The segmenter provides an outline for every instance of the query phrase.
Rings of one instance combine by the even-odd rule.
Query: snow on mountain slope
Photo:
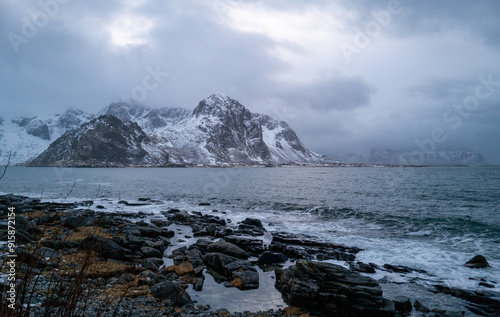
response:
[[[167,126],[157,132],[170,139],[174,148],[178,150],[178,153],[191,163],[219,164],[224,163],[243,163],[252,164],[275,163],[294,163],[319,162],[323,159],[318,155],[305,149],[293,130],[284,122],[277,121],[268,116],[259,114],[253,114],[240,103],[222,93],[216,93],[201,101],[190,116],[180,121],[175,125]]]
[[[97,115],[112,115],[118,118],[124,122],[129,121],[136,122],[145,132],[152,132],[156,129],[170,125],[174,125],[191,114],[191,111],[186,109],[177,107],[165,108],[151,108],[134,103],[130,104],[123,102],[117,102],[109,105],[102,109]]]
[[[152,166],[160,166],[171,165],[170,154],[157,144],[134,122],[129,121],[123,122],[116,117],[109,115],[103,115],[88,122],[73,130],[67,132],[50,145],[47,149],[34,160],[27,165],[32,166],[127,166],[131,165]]]
[[[147,136],[149,141],[141,145],[141,149],[150,154],[143,159],[131,160],[126,164],[153,165],[176,164],[241,164],[296,163],[316,163],[323,162],[325,158],[306,149],[295,133],[286,122],[276,120],[266,115],[252,113],[239,102],[222,93],[216,93],[201,101],[193,111],[181,108],[150,108],[135,103],[115,102],[103,108],[97,116],[108,115],[118,118],[122,123],[135,122]],[[56,139],[66,132],[90,121],[94,116],[77,109],[71,109],[61,116],[42,118],[20,118],[3,122],[0,126],[0,140],[1,150],[0,157],[6,161],[7,149],[16,149],[14,163],[25,163],[33,159],[42,152]],[[53,153],[37,163],[56,164],[55,159],[82,163],[78,155],[72,158]],[[74,134],[73,138],[79,138],[79,134]],[[112,158],[116,162],[122,162],[116,158]],[[68,144],[75,141],[65,140]]]
[[[62,115],[48,116],[43,116],[28,118],[17,118],[0,120],[0,164],[6,164],[8,159],[9,153],[12,152],[10,164],[20,164],[32,160],[42,152],[55,140],[68,130],[75,129],[81,124],[90,120],[94,116],[77,109],[71,108]]]

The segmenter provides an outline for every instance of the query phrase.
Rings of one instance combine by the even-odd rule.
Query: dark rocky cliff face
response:
[[[125,123],[113,116],[100,116],[74,130],[67,132],[49,146],[50,147],[28,165],[31,166],[50,166],[73,165],[84,165],[99,166],[127,164],[136,164],[142,162],[148,153],[142,146],[145,143],[151,142],[149,138],[136,123],[130,122]]]
[[[202,117],[203,123],[197,127],[206,134],[206,149],[214,155],[220,161],[237,161],[247,163],[257,160],[266,161],[270,158],[269,150],[262,137],[262,128],[259,122],[253,119],[252,113],[237,101],[221,94],[215,94],[200,102],[193,112],[193,117],[198,118]]]

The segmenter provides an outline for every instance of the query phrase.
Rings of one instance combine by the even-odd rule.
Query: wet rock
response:
[[[346,261],[354,261],[356,253],[361,249],[348,247],[342,245],[318,241],[313,237],[305,235],[296,235],[282,232],[273,234],[273,240],[269,247],[270,251],[278,252],[283,254],[290,258],[303,259],[308,259],[325,260],[332,259]]]
[[[411,310],[412,310],[412,306],[411,302],[409,298],[404,296],[398,296],[394,299],[395,309],[396,311],[402,314],[406,315],[410,314]]]
[[[377,282],[371,278],[354,273],[340,266],[329,263],[311,262],[303,260],[287,269],[276,269],[276,287],[281,293],[286,303],[290,305],[307,308],[313,312],[317,312],[325,316],[395,316],[393,311],[384,310],[384,306],[381,289]]]
[[[375,273],[375,265],[370,263],[371,264],[367,264],[362,262],[357,261],[359,262],[350,262],[349,265],[349,269],[354,272],[369,273]]]
[[[488,262],[485,257],[481,255],[477,255],[470,260],[465,263],[465,266],[471,268],[485,268],[490,266]]]
[[[202,254],[200,250],[193,248],[195,249],[189,249],[185,251],[185,260],[191,263],[193,267],[195,275],[199,275],[203,271],[204,263],[202,258]]]
[[[151,246],[152,247],[158,250],[163,254],[165,250],[166,246],[164,241],[163,240],[160,240],[153,242]]]
[[[145,269],[153,271],[158,271],[159,267],[160,266],[164,263],[163,259],[159,258],[146,258],[142,263],[142,265]]]
[[[242,249],[235,245],[229,242],[223,241],[220,241],[209,244],[207,247],[207,251],[210,252],[216,252],[221,253],[238,258],[243,259],[248,259],[249,257],[248,253],[247,253]]]
[[[190,215],[185,211],[181,211],[176,213],[170,218],[174,221],[182,223],[187,223],[191,222]]]
[[[250,226],[254,226],[258,228],[264,229],[264,228],[262,224],[261,220],[253,218],[247,218],[241,222]]]
[[[211,204],[207,202],[203,202],[199,203],[199,206],[210,206]]]
[[[427,313],[431,311],[430,309],[426,307],[421,303],[417,300],[416,300],[414,304],[414,306],[415,310],[420,312]]]
[[[490,284],[486,282],[481,282],[480,281],[479,286],[482,286],[488,288],[494,288],[496,287],[492,284]]]
[[[112,240],[105,238],[101,236],[94,235],[90,235],[81,242],[80,248],[84,250],[91,250],[95,252],[100,256],[107,259],[108,258],[119,260],[125,260],[130,259],[131,255],[131,251],[122,247]]]
[[[245,224],[246,223],[241,223],[238,228],[237,234],[241,235],[260,236],[264,235],[266,231],[264,228],[259,227],[251,225]]]
[[[257,262],[262,265],[269,265],[273,264],[282,263],[288,260],[288,258],[284,255],[283,254],[270,251],[266,251],[258,258]]]
[[[224,237],[225,242],[226,241],[234,244],[241,248],[247,252],[257,255],[262,253],[264,250],[263,240],[259,239],[242,236],[229,235],[229,236]]]
[[[214,242],[206,239],[198,239],[195,243],[190,246],[189,249],[197,249],[203,254],[207,253],[208,245]]]
[[[16,218],[16,230],[21,230],[26,232],[30,234],[38,234],[42,233],[42,230],[37,227],[37,225],[25,217],[20,215],[16,215],[15,220]]]
[[[244,260],[220,253],[206,253],[204,260],[206,265],[213,270],[231,280],[234,286],[240,289],[256,289],[259,285],[259,276],[257,270],[253,267],[249,261]]]
[[[163,228],[161,231],[161,236],[167,238],[171,238],[175,236],[175,232],[174,231]]]
[[[171,281],[165,281],[154,285],[151,289],[150,293],[156,298],[162,300],[170,300],[174,304],[179,307],[181,307],[187,304],[192,303],[192,301],[189,295],[186,290],[176,283]]]
[[[163,253],[156,249],[151,247],[142,247],[140,250],[144,257],[149,258],[161,258],[163,255]]]
[[[193,289],[196,291],[202,291],[204,282],[204,277],[197,277],[193,286]]]
[[[469,309],[473,310],[473,312],[479,315],[486,316],[493,316],[500,311],[500,301],[497,296],[498,296],[496,292],[486,290],[480,291],[470,291],[457,288],[451,288],[446,286],[440,285],[435,285],[436,293],[441,293],[453,296],[459,298],[463,299],[473,304],[468,306]]]
[[[90,210],[84,210],[78,209],[69,211],[61,217],[61,223],[62,225],[71,229],[74,229],[79,227],[92,226],[95,224],[96,218],[95,213]]]
[[[169,221],[160,219],[155,219],[151,220],[151,223],[157,226],[158,227],[166,227],[170,225],[171,223]]]
[[[153,225],[149,225],[151,226],[138,226],[134,228],[139,231],[142,238],[143,237],[152,238],[156,238],[162,234],[162,230]]]
[[[395,265],[385,264],[384,263],[383,268],[391,272],[400,273],[407,273],[416,272],[429,275],[428,274],[425,270],[415,269],[410,267],[399,265]]]

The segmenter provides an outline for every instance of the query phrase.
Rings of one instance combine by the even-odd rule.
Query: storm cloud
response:
[[[366,151],[376,147],[410,151],[418,147],[416,141],[431,138],[435,128],[444,130],[448,139],[437,146],[442,149],[465,147],[481,152],[488,161],[499,164],[500,105],[500,3],[493,1],[448,1],[444,2],[399,0],[375,1],[360,0],[354,1],[245,1],[241,0],[187,1],[134,0],[124,1],[42,0],[34,2],[6,0],[0,2],[0,116],[7,117],[62,113],[70,106],[94,113],[115,100],[131,98],[151,107],[179,106],[192,109],[204,98],[219,90],[238,100],[254,112],[261,112],[289,122],[307,147],[319,153],[330,154]],[[478,99],[477,105],[463,105],[476,95],[477,88],[487,97]]]

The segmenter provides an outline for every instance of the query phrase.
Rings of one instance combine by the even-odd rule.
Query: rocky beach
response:
[[[218,216],[221,212],[212,209],[212,214],[176,209],[165,210],[156,215],[107,210],[91,201],[65,203],[45,202],[32,198],[12,194],[0,196],[0,206],[2,210],[1,229],[2,316],[290,316],[499,316],[500,301],[494,292],[465,290],[438,284],[422,291],[422,298],[409,298],[402,295],[405,288],[414,286],[410,283],[399,285],[371,277],[382,272],[396,273],[402,275],[427,274],[413,268],[388,264],[380,266],[355,260],[359,248],[321,241],[311,236],[294,234],[284,231],[269,232],[260,220],[252,218],[236,223]],[[264,295],[264,299],[255,299],[254,308],[267,298],[272,304],[265,310],[235,310],[220,306],[226,299],[210,302],[217,291],[204,286],[209,279],[230,292],[225,295],[245,298],[245,292]],[[10,239],[8,214],[15,209],[15,288],[11,288],[12,279],[9,275],[10,245],[5,242]],[[452,310],[430,306],[425,294],[442,299],[443,303],[451,303]],[[155,203],[150,198],[139,198],[133,202],[122,200],[117,204],[136,207]],[[480,255],[467,263],[471,270],[487,267],[489,262]],[[486,280],[477,282],[491,288],[497,287]],[[278,294],[282,298],[272,298],[269,294]],[[14,291],[15,301],[11,300]]]

